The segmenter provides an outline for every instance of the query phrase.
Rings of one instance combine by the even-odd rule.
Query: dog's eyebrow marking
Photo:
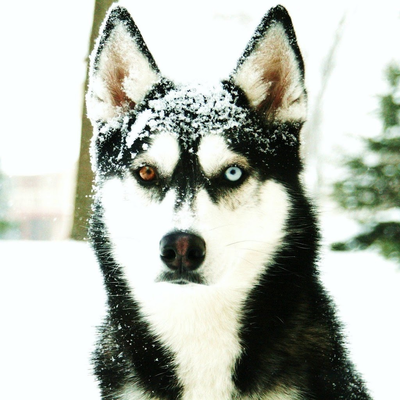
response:
[[[155,136],[155,137],[148,147],[148,149],[142,154],[136,157],[132,165],[133,168],[138,167],[144,164],[148,164],[156,166],[161,174],[165,176],[172,175],[180,157],[180,148],[176,138],[171,134],[165,132]]]
[[[205,174],[210,177],[219,173],[220,173],[222,168],[235,164],[242,166],[245,168],[248,167],[248,163],[246,159],[229,149],[225,141],[221,136],[211,134],[204,137],[201,142],[197,153],[200,164]]]

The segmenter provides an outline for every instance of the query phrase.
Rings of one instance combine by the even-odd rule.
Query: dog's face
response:
[[[303,83],[303,67],[289,18],[283,8],[276,8],[264,19],[229,80],[210,87],[198,85],[176,85],[162,77],[130,16],[124,9],[117,7],[110,12],[92,57],[90,85],[88,95],[88,111],[95,129],[92,161],[96,170],[98,187],[97,200],[101,206],[102,218],[114,257],[133,289],[159,283],[234,286],[246,285],[264,270],[284,239],[285,228],[291,208],[289,184],[301,172],[298,151],[299,132],[306,113],[306,96]]]

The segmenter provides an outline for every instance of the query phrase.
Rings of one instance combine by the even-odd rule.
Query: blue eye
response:
[[[236,182],[237,181],[242,177],[243,173],[242,169],[236,166],[232,166],[228,168],[227,168],[224,175],[226,179],[232,182]]]

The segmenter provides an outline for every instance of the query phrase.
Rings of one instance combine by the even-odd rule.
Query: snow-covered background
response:
[[[95,326],[100,322],[105,302],[100,275],[90,250],[85,243],[0,241],[0,365],[1,371],[0,398],[9,400],[30,398],[43,400],[98,399],[99,395],[90,371],[89,356],[95,337]],[[94,2],[90,0],[71,0],[61,3],[48,0],[22,1],[2,4],[0,83],[1,92],[0,167],[9,175],[46,173],[73,169],[78,155],[83,84],[86,66],[86,59]],[[399,60],[400,4],[395,0],[372,2],[357,0],[338,0],[334,2],[288,0],[280,2],[290,11],[305,60],[311,110],[322,106],[320,174],[328,180],[337,149],[349,148],[350,136],[373,135],[381,128],[376,117],[376,95],[384,92],[383,69],[392,60]],[[121,3],[129,8],[160,68],[168,76],[178,80],[202,80],[224,77],[229,74],[264,13],[277,2],[261,0],[145,1],[126,0]],[[377,400],[400,399],[398,380],[400,376],[400,269],[373,253],[327,253],[322,262],[322,277],[337,301],[348,335],[352,355]],[[346,14],[341,41],[336,53],[335,64],[322,104],[314,104],[320,88],[322,65],[332,45],[338,25]],[[332,205],[323,203],[321,209],[326,240],[339,239],[348,226],[333,213]]]

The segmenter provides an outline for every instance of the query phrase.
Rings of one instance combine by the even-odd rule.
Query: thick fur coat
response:
[[[300,132],[307,115],[307,96],[304,84],[304,66],[289,15],[282,6],[275,7],[266,14],[231,75],[218,85],[177,85],[162,75],[128,12],[123,7],[113,6],[108,13],[91,59],[89,88],[87,96],[88,113],[93,125],[92,161],[96,176],[96,191],[91,229],[91,240],[103,273],[108,297],[108,316],[100,330],[100,338],[94,360],[103,400],[165,399],[366,400],[370,398],[347,356],[333,305],[320,282],[317,271],[319,233],[315,215],[301,183]]]

